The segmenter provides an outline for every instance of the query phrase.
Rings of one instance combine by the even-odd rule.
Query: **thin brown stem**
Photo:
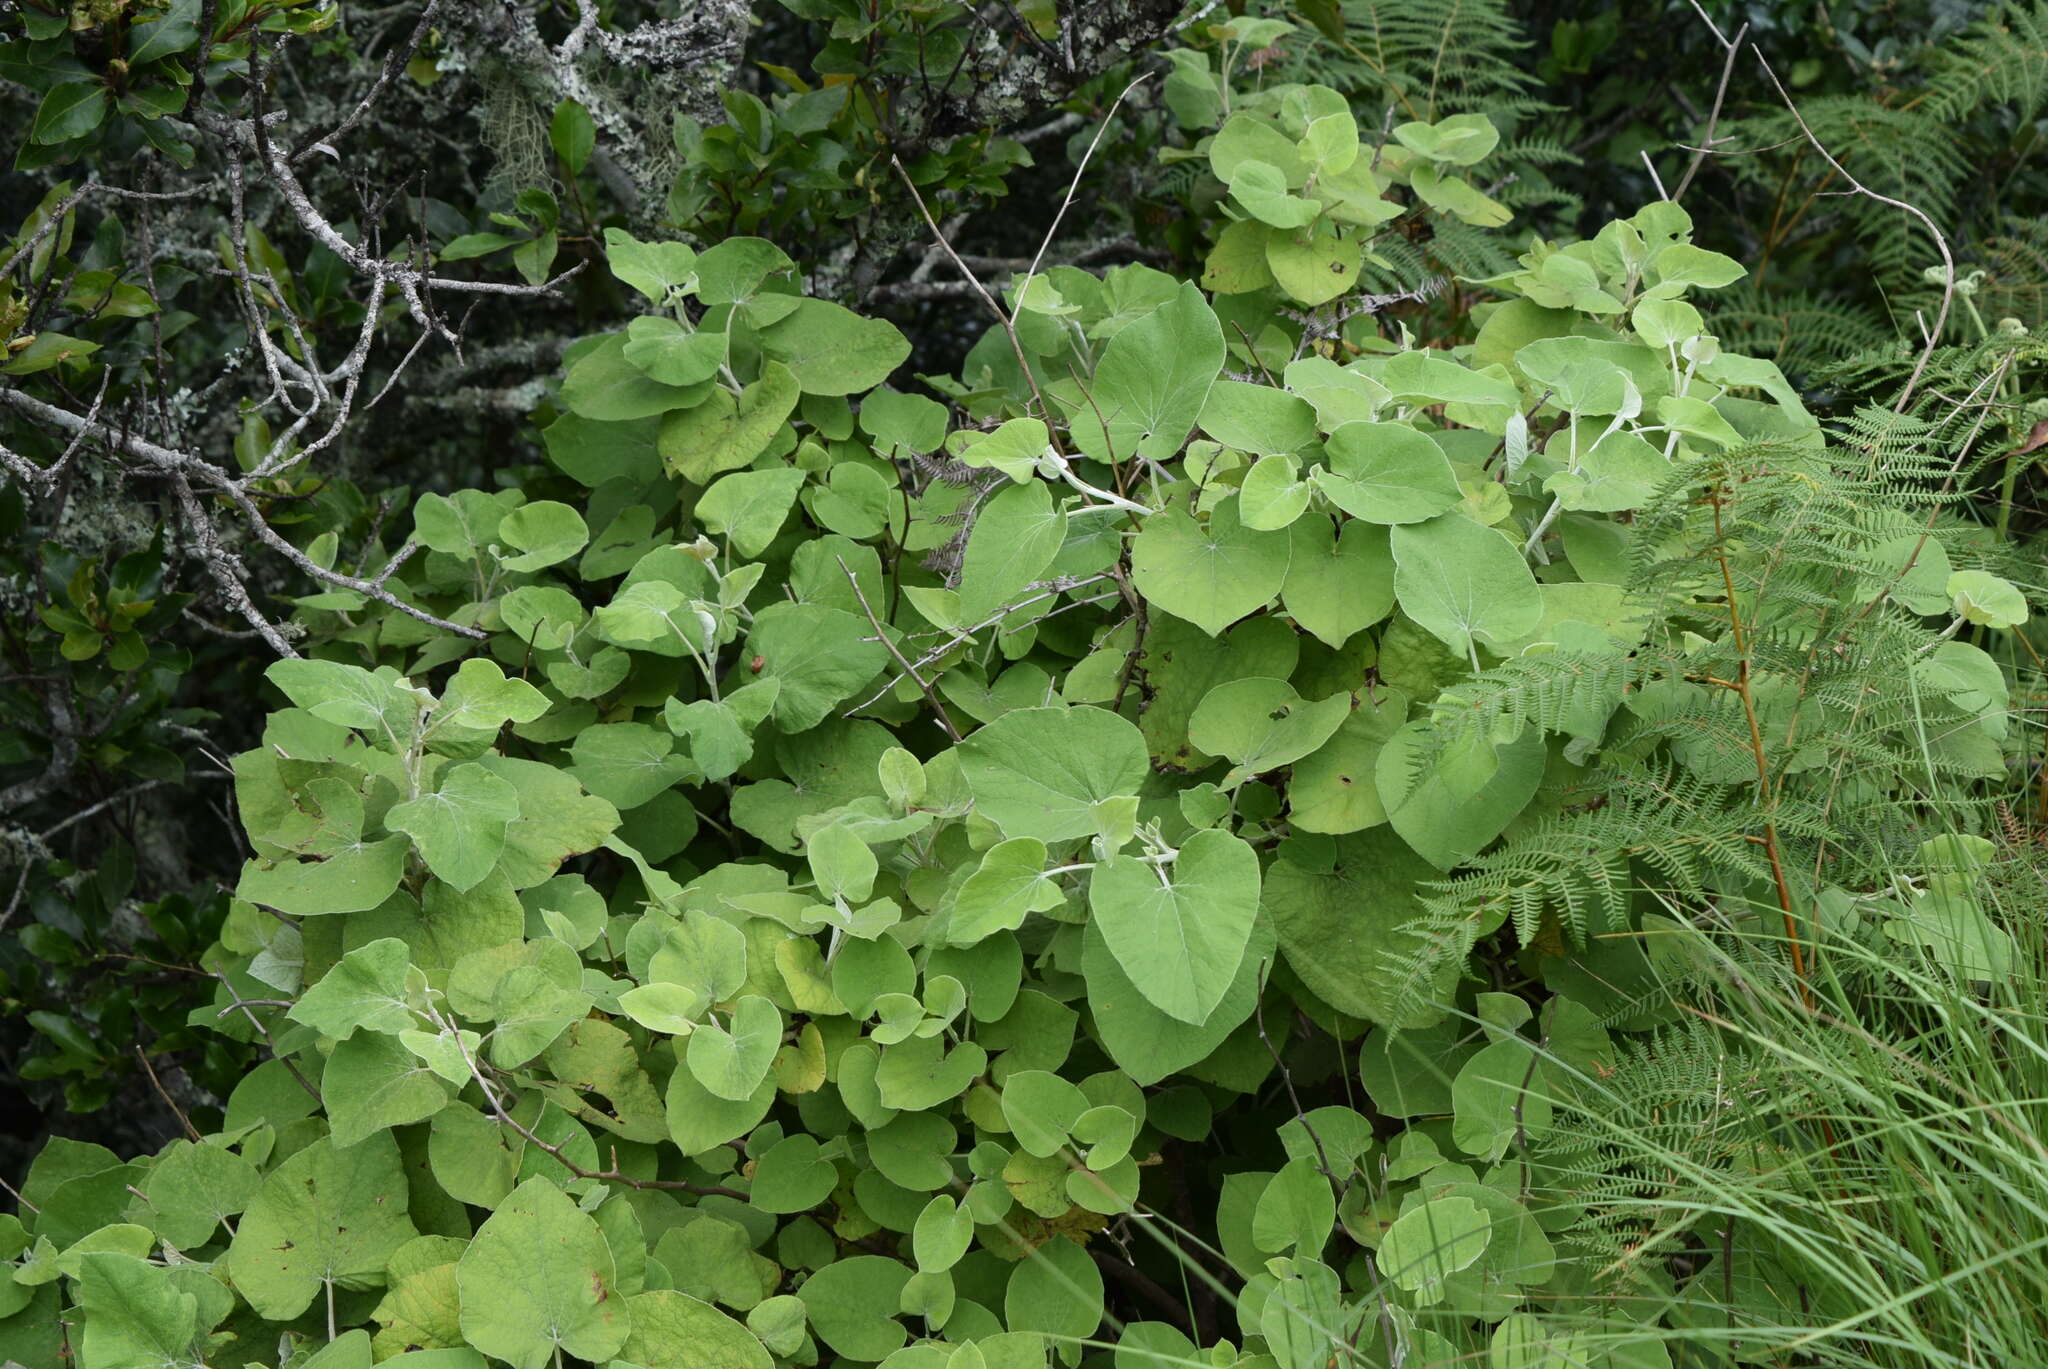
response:
[[[946,238],[898,157],[892,151],[890,161],[931,231],[937,244],[982,301],[995,316],[1007,337],[1025,380],[1037,402],[1040,413],[1047,425],[1050,439],[1058,450],[1058,439],[1054,429],[1055,415],[1040,389],[1035,375],[1009,315],[993,297],[979,279],[960,258]]]
[[[19,1190],[3,1178],[0,1178],[0,1191],[3,1191],[14,1200],[20,1209],[33,1213],[40,1213],[40,1207],[24,1198]]]
[[[842,558],[835,556],[835,560],[847,578],[855,596],[876,634],[876,638],[912,682],[916,684],[930,705],[939,725],[956,744],[963,740],[963,734],[956,728],[932,684],[924,678],[894,643],[863,591],[856,575]]]
[[[1715,32],[1715,37],[1723,43],[1725,51],[1724,65],[1705,127],[1692,159],[1668,198],[1675,202],[1681,201],[1695,176],[1715,145],[1715,134],[1734,67],[1749,27],[1745,22],[1732,40],[1725,38],[1699,6],[1697,0],[1693,0],[1694,8]]]
[[[1300,1122],[1316,1153],[1318,1170],[1332,1186],[1333,1195],[1341,1201],[1346,1183],[1332,1168],[1328,1153],[1312,1123],[1308,1121],[1289,1068],[1268,1033],[1264,1019],[1263,1000],[1272,962],[1268,960],[1261,963],[1258,973],[1254,1012],[1257,1033],[1273,1062],[1288,1096],[1296,1121]]]
[[[142,1065],[154,1090],[177,1119],[189,1139],[195,1142],[202,1141],[202,1136],[193,1125],[186,1114],[164,1087],[152,1064],[146,1051],[139,1044],[134,1047],[136,1056]]]
[[[1741,704],[1747,726],[1758,783],[1757,802],[1763,813],[1763,839],[1786,934],[1793,973],[1808,1011],[1814,1011],[1815,1003],[1808,977],[1802,939],[1782,855],[1780,838],[1772,812],[1770,771],[1753,690],[1750,651],[1724,538],[1722,522],[1723,492],[1717,487],[1709,495],[1713,512],[1715,539],[1714,553],[1723,581],[1733,640],[1738,659],[1734,687]]]
[[[252,1025],[262,1034],[271,1051],[272,1055],[316,1102],[324,1103],[321,1093],[306,1077],[288,1055],[278,1051],[275,1038],[268,1026],[255,1014],[249,1001],[241,998],[225,975],[216,973],[214,977],[227,991],[233,1001],[230,1009],[239,1008]]]
[[[1760,49],[1752,44],[1752,51],[1805,138],[1831,168],[1847,182],[1853,192],[1902,211],[1917,219],[1928,231],[1943,261],[1944,269],[1943,288],[1939,307],[1914,367],[1894,406],[1894,413],[1905,413],[1943,334],[1954,299],[1956,284],[1954,258],[1944,235],[1928,214],[1912,204],[1877,192],[1864,185],[1841,164],[1812,131]]]
[[[749,1194],[721,1185],[700,1185],[682,1181],[637,1179],[619,1172],[615,1147],[612,1166],[606,1170],[592,1170],[571,1159],[561,1145],[546,1141],[512,1116],[451,1023],[444,1023],[464,1062],[497,1120],[562,1165],[576,1178],[620,1183],[635,1189],[685,1192],[699,1196],[714,1195],[749,1201]]]
[[[1186,1330],[1192,1330],[1189,1310],[1184,1301],[1132,1264],[1092,1244],[1087,1251],[1101,1270],[1126,1288],[1169,1322]]]

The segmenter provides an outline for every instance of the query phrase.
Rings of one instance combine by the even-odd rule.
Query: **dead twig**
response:
[[[435,1022],[447,1033],[498,1121],[561,1164],[576,1178],[621,1183],[631,1188],[683,1192],[699,1196],[716,1195],[749,1202],[749,1194],[721,1185],[701,1185],[682,1181],[637,1179],[619,1172],[615,1147],[611,1167],[606,1170],[593,1170],[579,1164],[568,1156],[561,1145],[546,1141],[512,1116],[461,1038],[459,1028],[433,1011]]]
[[[1003,623],[1016,610],[1072,590],[1113,578],[1107,572],[1076,579],[1064,578],[1048,582],[1036,593],[1000,609],[980,622],[963,629],[942,632],[943,641],[919,656],[915,664],[920,670],[935,663],[956,646],[971,641],[976,633]],[[905,676],[895,676],[860,703],[844,711],[841,716],[851,717],[869,707],[895,687]],[[1040,621],[1072,608],[1082,607],[1117,597],[1116,592],[1077,600],[1053,608],[1032,621]]]
[[[1745,21],[1732,40],[1727,38],[1708,16],[1696,0],[1690,0],[1695,11],[1714,33],[1724,47],[1725,60],[1712,105],[1699,144],[1692,149],[1694,155],[1669,198],[1674,202],[1681,201],[1699,169],[1716,143],[1715,132],[1736,61],[1749,26]]]
[[[189,1139],[195,1143],[204,1140],[200,1132],[195,1128],[186,1114],[164,1087],[145,1050],[139,1044],[134,1047],[136,1057],[141,1063],[154,1090],[175,1116]]]
[[[245,516],[253,535],[305,573],[332,586],[357,592],[435,627],[477,641],[488,635],[476,628],[445,620],[403,600],[382,585],[392,571],[388,570],[375,579],[365,579],[321,566],[268,525],[244,481],[231,478],[224,469],[190,454],[173,450],[98,422],[92,422],[16,390],[0,389],[0,403],[71,432],[85,431],[167,476],[181,476],[230,500]],[[294,654],[285,642],[265,638],[282,655]]]
[[[963,735],[953,723],[933,686],[903,654],[890,637],[884,625],[875,612],[861,587],[857,576],[847,565],[843,558],[835,556],[835,560],[846,577],[858,602],[875,631],[876,638],[902,669],[906,677],[916,684],[930,705],[940,726],[956,744],[963,740]]]
[[[1041,391],[1038,382],[1016,332],[1013,320],[952,248],[898,157],[892,152],[890,162],[910,194],[920,214],[930,229],[938,245],[976,294],[994,315],[1007,336],[1024,378],[1034,397],[1056,448],[1058,443],[1054,430],[1054,412]]]
[[[1942,259],[1944,270],[1942,295],[1933,325],[1929,330],[1914,367],[1894,406],[1894,414],[1905,412],[1943,335],[1955,293],[1955,265],[1953,255],[1944,235],[1929,215],[1914,205],[1871,189],[1850,173],[1813,132],[1759,47],[1751,43],[1751,50],[1806,140],[1834,172],[1843,178],[1853,193],[1902,211],[1916,219],[1927,229]]]

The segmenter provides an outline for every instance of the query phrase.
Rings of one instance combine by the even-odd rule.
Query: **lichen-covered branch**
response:
[[[732,83],[743,56],[754,7],[745,0],[682,0],[678,15],[613,32],[602,27],[596,0],[578,0],[578,21],[562,41],[551,45],[541,33],[535,6],[516,0],[479,0],[451,6],[442,20],[451,45],[474,72],[510,80],[543,115],[563,99],[574,99],[588,111],[599,130],[597,167],[631,221],[643,227],[659,217],[674,163],[672,124],[678,114],[714,121],[722,117],[718,93]]]
[[[1184,6],[1176,0],[1068,0],[1060,6],[1058,38],[1045,42],[1020,21],[981,22],[964,64],[968,79],[951,82],[931,97],[922,97],[922,107],[908,122],[926,137],[948,136],[980,127],[1013,128],[1040,117],[1100,73],[1140,56],[1166,34]]]

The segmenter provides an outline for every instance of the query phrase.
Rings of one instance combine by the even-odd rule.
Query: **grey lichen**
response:
[[[547,121],[558,101],[571,98],[584,106],[599,131],[602,162],[598,169],[635,223],[645,226],[658,216],[676,163],[671,129],[678,114],[712,121],[722,116],[718,92],[730,85],[740,65],[754,16],[747,0],[686,0],[679,15],[613,31],[605,29],[587,0],[578,27],[558,46],[545,41],[530,6],[501,3],[456,5],[448,13],[447,39],[459,59],[442,70],[465,70],[490,93],[485,135],[498,161],[489,180],[495,189],[545,182]]]

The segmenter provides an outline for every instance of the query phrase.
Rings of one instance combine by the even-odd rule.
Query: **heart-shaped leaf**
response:
[[[747,994],[737,1000],[725,1026],[713,1020],[700,1025],[691,1033],[686,1054],[690,1071],[712,1095],[733,1102],[749,1100],[767,1077],[782,1036],[782,1017],[772,1002],[759,995]]]
[[[1215,828],[1188,836],[1169,867],[1141,858],[1115,856],[1096,864],[1090,879],[1090,913],[1123,971],[1153,1005],[1180,1021],[1199,1025],[1214,1011],[1235,979],[1258,912],[1260,876],[1256,852],[1237,837]]]

